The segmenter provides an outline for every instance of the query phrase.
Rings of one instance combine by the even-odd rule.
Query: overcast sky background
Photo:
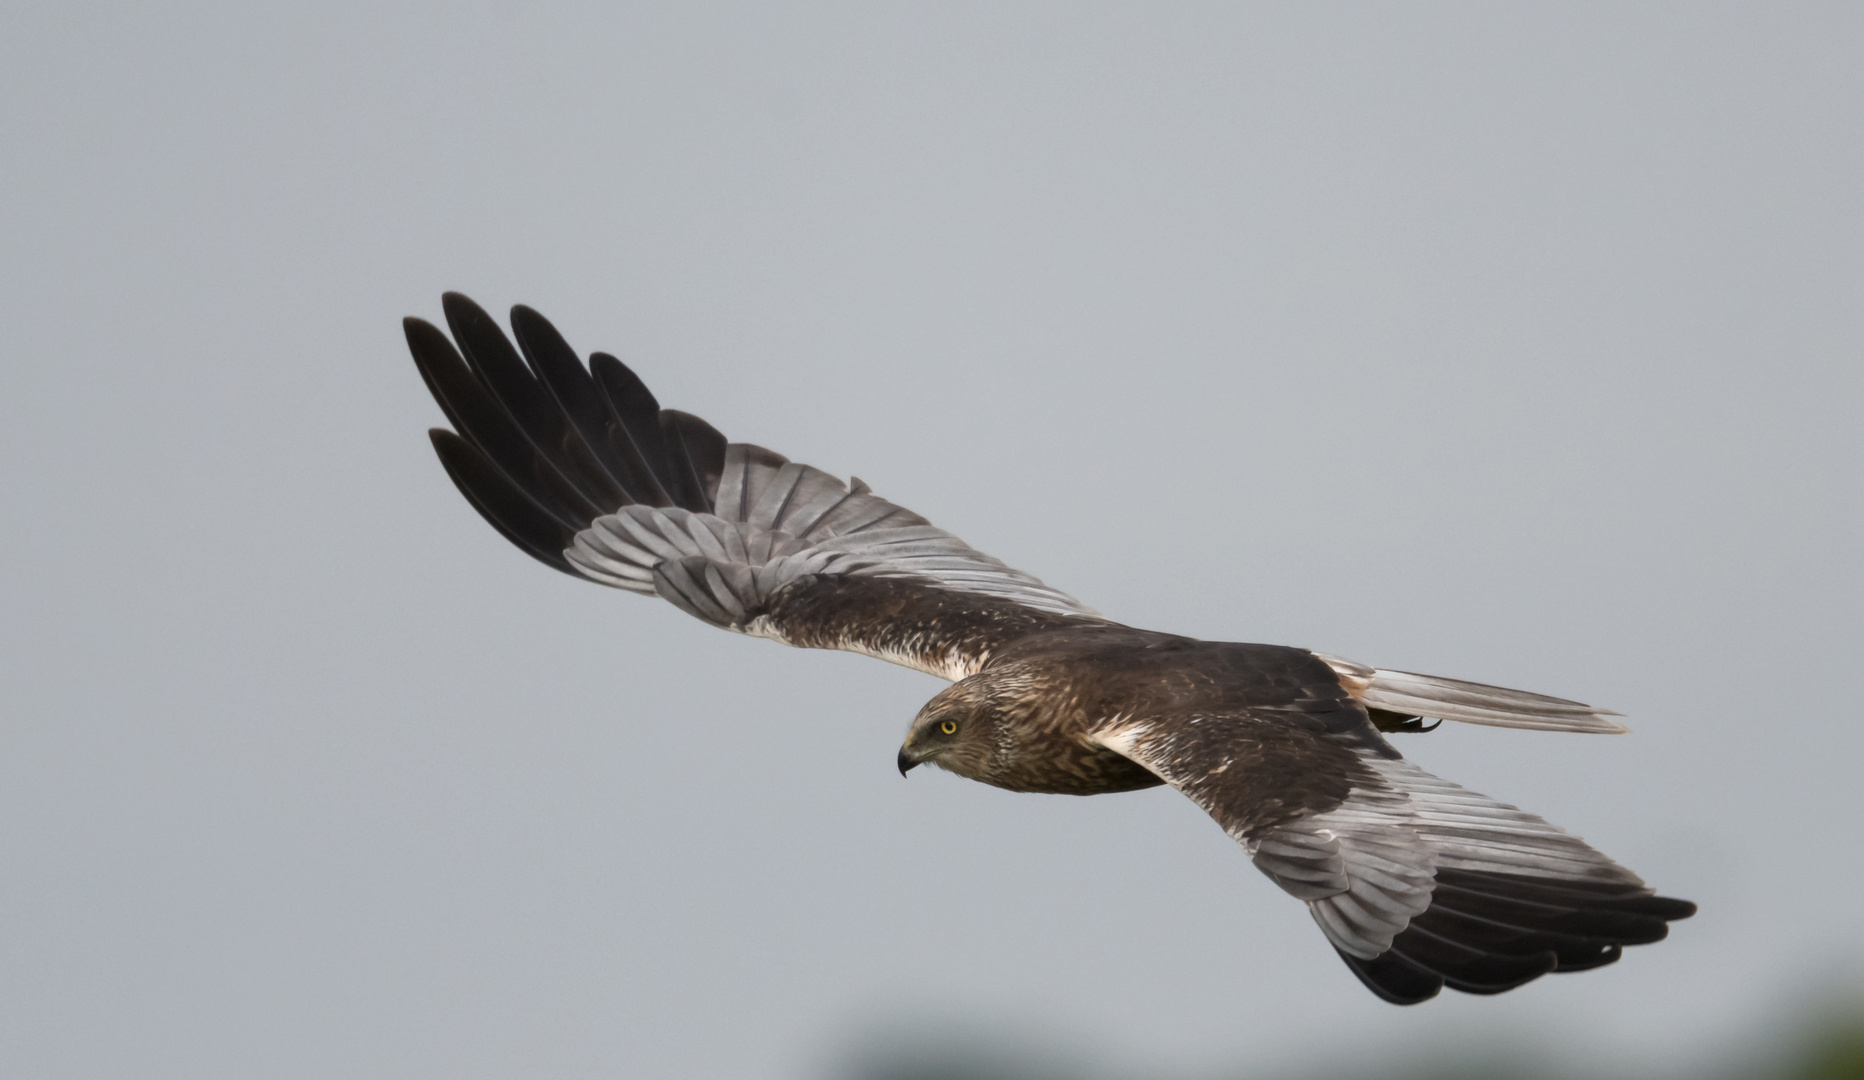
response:
[[[1864,335],[1864,8],[1854,4],[1257,6],[111,5],[9,2],[0,23],[0,1077],[819,1077],[981,1039],[1158,1077],[1292,1068],[1498,1040],[1635,1063],[1714,1062],[1806,1001],[1864,984],[1860,674]],[[1277,642],[1598,702],[1628,714],[1634,735],[1602,739],[1453,727],[1400,745],[1426,768],[1561,822],[1703,913],[1611,969],[1399,1010],[1361,990],[1312,924],[1197,809],[1168,790],[1086,799],[1008,794],[944,775],[894,773],[898,737],[936,680],[851,655],[800,652],[720,633],[663,604],[554,575],[500,540],[447,483],[422,431],[442,420],[404,351],[400,317],[438,318],[441,290],[542,308],[578,348],[621,354],[669,406],[875,489],[1123,621],[1206,637]]]

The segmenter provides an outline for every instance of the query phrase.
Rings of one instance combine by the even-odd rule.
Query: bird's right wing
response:
[[[1693,914],[1694,904],[1657,896],[1636,875],[1545,820],[1435,777],[1405,761],[1352,716],[1263,710],[1212,714],[1183,714],[1123,720],[1100,735],[1102,744],[1147,768],[1205,809],[1279,887],[1305,902],[1326,937],[1365,985],[1386,1000],[1407,1005],[1430,998],[1444,985],[1471,993],[1499,993],[1551,971],[1580,970],[1614,962],[1623,946],[1661,940],[1668,921]]]
[[[617,588],[661,597],[714,625],[795,645],[857,651],[954,679],[970,674],[1001,644],[1033,629],[1100,617],[1077,600],[982,552],[867,489],[752,444],[732,443],[699,417],[661,407],[645,386],[619,359],[597,352],[586,366],[550,323],[528,307],[513,309],[517,349],[485,311],[460,294],[448,293],[443,306],[455,340],[422,319],[405,320],[407,341],[428,387],[456,430],[433,430],[435,450],[463,495],[505,538],[552,568]]]

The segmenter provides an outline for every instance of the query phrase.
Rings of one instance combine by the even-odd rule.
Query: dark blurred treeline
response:
[[[1676,1067],[1627,1071],[1604,1063],[1573,1060],[1549,1061],[1544,1055],[1490,1048],[1476,1055],[1447,1051],[1435,1057],[1418,1054],[1395,1060],[1292,1072],[1222,1071],[1215,1073],[1155,1075],[1102,1070],[1085,1061],[1079,1048],[1056,1048],[1051,1052],[1032,1046],[983,1049],[920,1044],[875,1050],[845,1075],[850,1080],[1356,1080],[1375,1077],[1379,1080],[1864,1080],[1864,1007],[1791,1022],[1764,1046],[1721,1047],[1719,1056],[1706,1063],[1702,1058]]]

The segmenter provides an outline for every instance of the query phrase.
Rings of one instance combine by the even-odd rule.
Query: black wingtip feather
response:
[[[1626,898],[1609,902],[1610,909],[1669,921],[1678,921],[1692,917],[1698,910],[1696,903],[1675,898],[1652,895],[1648,896]]]
[[[512,309],[511,326],[517,345],[485,310],[462,293],[449,291],[441,297],[448,333],[418,317],[403,319],[404,334],[423,379],[456,432],[436,431],[434,445],[455,484],[478,511],[515,545],[559,570],[576,573],[561,551],[598,516],[637,503],[711,512],[724,466],[727,441],[713,426],[690,414],[662,408],[643,382],[616,357],[595,353],[587,367],[545,317],[522,304]]]
[[[615,407],[607,385],[618,362],[600,353],[591,358],[590,374],[603,399],[599,403],[605,414],[603,421],[606,446],[620,470],[618,475],[634,501],[653,506],[671,506],[676,501],[666,488],[665,448],[661,445],[657,422],[636,417],[625,421]]]
[[[638,477],[638,463],[627,462],[612,443],[608,431],[615,418],[605,396],[588,369],[563,336],[544,316],[522,304],[511,310],[511,324],[520,350],[548,391],[606,479],[630,501],[650,501],[652,492],[644,491]]]
[[[1369,960],[1338,952],[1353,973],[1366,987],[1383,1000],[1396,1005],[1414,1005],[1435,997],[1445,984],[1442,978],[1391,952]]]
[[[461,438],[465,439],[517,488],[565,527],[578,528],[600,513],[584,493],[557,473],[506,409],[492,397],[444,335],[432,325],[416,320],[408,328],[410,350],[426,383]]]
[[[1691,902],[1656,896],[1635,885],[1550,879],[1473,871],[1439,869],[1430,907],[1394,938],[1391,950],[1370,962],[1343,955],[1357,976],[1384,999],[1403,1004],[1416,1003],[1432,978],[1456,990],[1478,994],[1502,993],[1546,974],[1588,970],[1618,961],[1625,946],[1661,941],[1668,933],[1666,921],[1689,917],[1696,909]]]
[[[589,372],[609,411],[611,436],[622,456],[636,471],[639,483],[652,494],[668,499],[665,505],[676,504],[667,452],[659,421],[660,409],[657,400],[635,373],[611,354],[596,352],[589,357]]]
[[[571,486],[577,497],[567,501],[585,522],[606,511],[595,507],[617,508],[631,501],[590,451],[579,454],[565,452],[565,444],[583,441],[568,416],[490,315],[463,294],[449,293],[442,299],[447,322],[475,380],[509,424],[480,426],[497,430],[496,445],[476,433],[462,429],[461,433],[513,472],[512,458],[539,458],[538,464],[514,477],[537,498],[546,498],[524,479],[532,472],[559,474],[544,477],[541,488],[552,493]]]
[[[663,410],[657,418],[666,452],[668,472],[666,487],[677,506],[699,512],[709,512],[712,508],[706,484],[679,429],[677,420],[671,412]]]
[[[403,319],[404,336],[412,357],[429,391],[451,423],[459,423],[441,386],[436,383],[435,372],[451,366],[464,367],[464,363],[451,342],[441,330],[425,320],[410,316]]]
[[[714,497],[723,474],[728,441],[724,435],[701,418],[678,410],[664,409],[661,413],[661,423],[670,450],[682,453],[695,474],[702,507],[686,507],[708,511],[714,510]]]
[[[435,428],[428,432],[436,452],[454,484],[481,515],[510,542],[553,568],[573,575],[577,573],[562,553],[572,542],[575,534],[511,482],[477,447],[449,430]]]
[[[1391,952],[1442,977],[1446,986],[1465,993],[1489,995],[1505,992],[1555,970],[1559,963],[1553,951],[1530,952],[1523,955],[1486,953],[1455,942],[1421,933],[1414,927],[1403,936],[1407,939],[1402,946],[1395,943]]]

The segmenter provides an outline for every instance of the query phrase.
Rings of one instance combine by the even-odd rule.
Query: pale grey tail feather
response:
[[[1510,728],[1587,733],[1624,734],[1630,729],[1610,718],[1620,714],[1569,700],[1465,681],[1372,667],[1335,656],[1316,654],[1336,671],[1364,706],[1404,715]]]
[[[910,577],[938,588],[1005,598],[1033,608],[1065,614],[1094,615],[1091,609],[933,526],[923,518],[874,495],[858,478],[850,485],[814,467],[797,464],[759,446],[729,445],[714,498],[715,513],[698,513],[674,507],[629,506],[593,521],[563,554],[575,568],[595,581],[636,592],[659,594],[696,617],[731,629],[746,630],[767,598],[789,583],[810,575],[832,574]]]

